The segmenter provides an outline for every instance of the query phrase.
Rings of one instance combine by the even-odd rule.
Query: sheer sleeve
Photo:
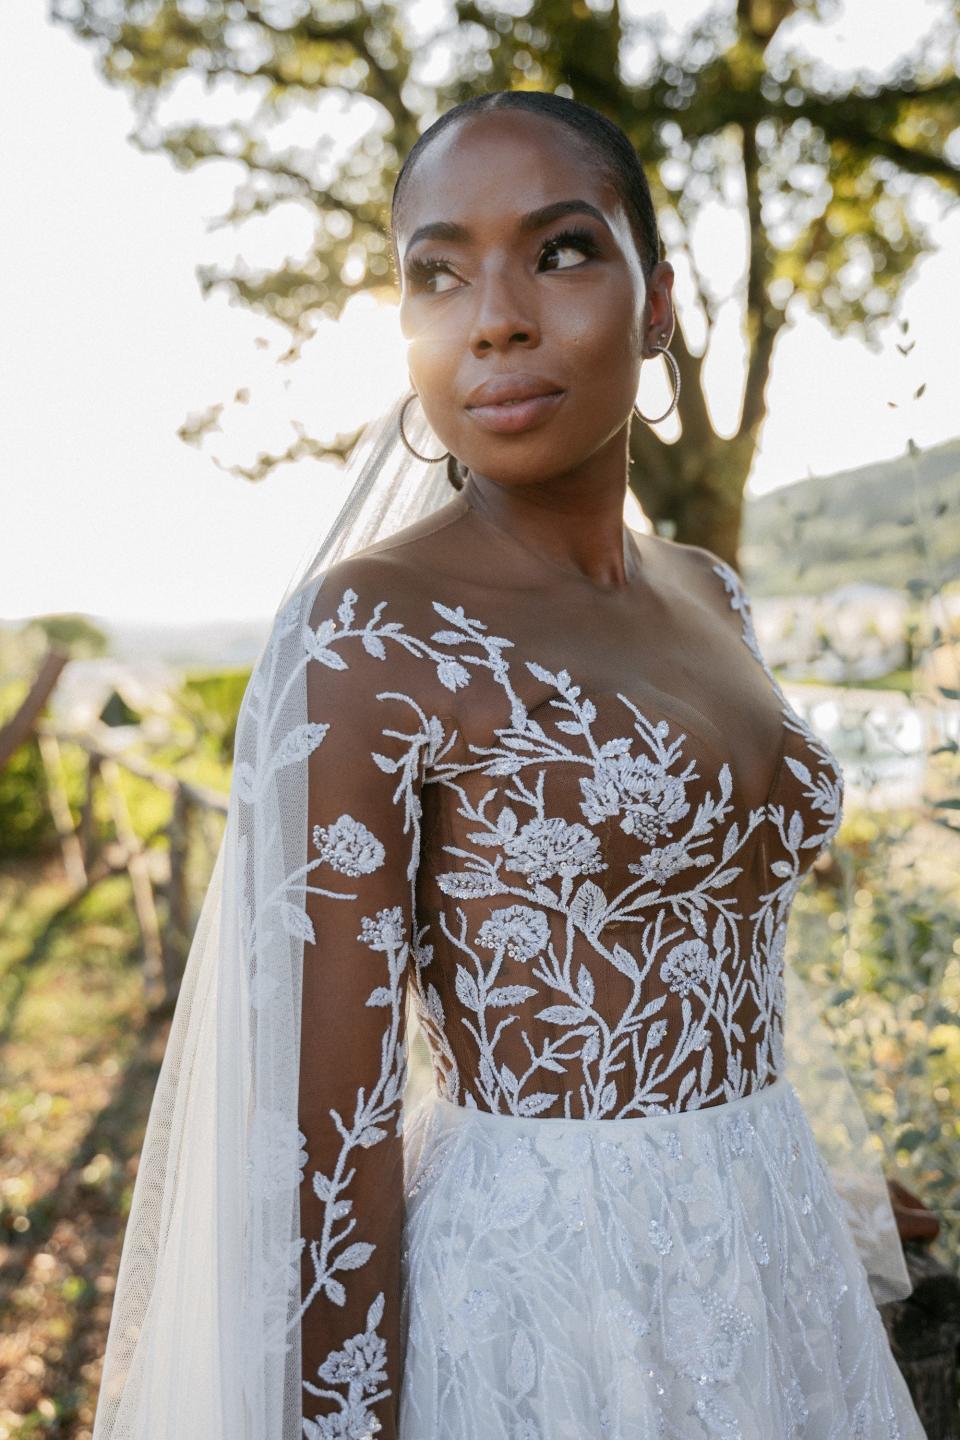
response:
[[[404,691],[413,677],[401,636],[361,623],[355,592],[327,577],[315,603],[308,640],[308,716],[315,743],[308,765],[308,861],[299,1084],[301,1260],[301,1323],[304,1435],[308,1440],[375,1435],[384,1440],[395,1438],[401,1376],[400,1275],[403,1205],[402,1099],[407,1061],[404,1027],[419,835],[422,746],[415,699]]]

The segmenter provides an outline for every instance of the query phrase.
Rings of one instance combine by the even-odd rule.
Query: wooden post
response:
[[[61,752],[58,740],[52,734],[40,732],[36,736],[46,776],[50,808],[59,837],[67,876],[70,884],[78,891],[86,887],[87,878],[82,849],[70,808],[67,792]]]
[[[82,855],[85,866],[88,870],[93,860],[94,840],[94,792],[96,778],[99,772],[100,758],[98,754],[88,750],[86,770],[86,788],[80,817],[79,834]]]
[[[28,694],[14,715],[0,730],[0,770],[4,767],[16,749],[30,737],[34,730],[36,721],[69,657],[68,653],[52,648],[46,655]]]
[[[101,757],[100,771],[107,791],[113,822],[125,852],[125,861],[131,882],[135,906],[143,943],[143,963],[145,994],[149,1006],[162,1005],[165,999],[164,970],[160,931],[151,882],[142,845],[134,830],[123,794],[117,762],[111,758]]]
[[[168,1002],[174,1001],[177,995],[189,946],[190,914],[187,877],[189,846],[190,803],[187,790],[179,785],[174,797],[173,810],[168,832],[169,842],[168,921],[164,939],[164,984]]]

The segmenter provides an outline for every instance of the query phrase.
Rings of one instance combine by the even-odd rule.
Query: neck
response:
[[[627,485],[627,458],[593,456],[589,466],[541,481],[500,482],[469,469],[461,492],[466,502],[534,552],[587,577],[599,585],[613,589],[627,585],[637,572],[637,559],[622,519]]]

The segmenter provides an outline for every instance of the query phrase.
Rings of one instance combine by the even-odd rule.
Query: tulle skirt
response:
[[[924,1433],[897,1365],[840,1204],[794,1088],[783,1078],[741,1100],[677,1115],[601,1120],[512,1117],[460,1106],[431,1093],[419,1101],[405,1121],[407,1203],[403,1251],[402,1325],[405,1344],[399,1440],[772,1440],[924,1440]]]

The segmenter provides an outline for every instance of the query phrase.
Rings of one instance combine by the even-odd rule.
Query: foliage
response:
[[[417,8],[395,0],[344,0],[322,7],[226,0],[154,0],[118,10],[112,0],[53,0],[53,16],[98,50],[103,75],[136,97],[138,145],[165,152],[184,170],[226,156],[246,172],[224,223],[236,225],[286,203],[309,212],[315,228],[308,252],[264,270],[202,268],[203,289],[221,288],[290,327],[293,357],[316,312],[335,315],[359,288],[392,294],[386,203],[399,160],[433,116],[471,94],[498,88],[552,89],[590,103],[621,123],[649,168],[669,256],[690,269],[695,297],[672,344],[683,374],[680,441],[666,446],[643,425],[633,426],[634,484],[647,514],[678,538],[706,545],[735,562],[743,493],[766,409],[765,390],[777,337],[800,306],[817,311],[835,331],[871,335],[895,307],[904,279],[929,243],[927,223],[911,199],[922,185],[927,215],[960,191],[960,171],[952,147],[960,85],[951,61],[958,21],[945,0],[941,24],[887,76],[839,75],[810,60],[796,39],[797,21],[830,17],[828,0],[741,0],[708,10],[687,34],[671,33],[663,21],[630,19],[616,0],[450,0],[434,30],[417,29]],[[739,307],[746,364],[741,416],[732,436],[716,434],[701,381],[714,320],[729,299]],[[718,204],[741,215],[745,249],[741,275],[720,285],[700,255],[698,225],[708,207]],[[165,121],[161,102],[186,75],[217,88],[217,120]],[[344,106],[356,125],[356,141],[337,153],[329,139],[296,144],[285,123],[298,111],[312,110],[320,135],[329,116]],[[301,434],[295,453],[322,453],[324,443]],[[287,455],[260,457],[255,473],[262,476]]]
[[[930,821],[919,821],[915,811],[876,811],[857,809],[850,812],[833,844],[830,863],[819,872],[820,883],[803,888],[796,900],[788,944],[788,961],[802,969],[824,1000],[824,1014],[852,1071],[865,1112],[884,1144],[887,1175],[896,1175],[942,1218],[937,1250],[955,1271],[960,1268],[960,1027],[960,837],[945,840]]]
[[[0,769],[0,860],[47,853],[57,846],[57,834],[47,800],[46,777],[36,738],[31,738],[16,749],[5,766]],[[0,725],[12,716],[22,702],[29,688],[24,681],[0,687]],[[72,803],[79,804],[82,798],[83,767],[78,758],[66,765],[68,794]]]
[[[183,683],[176,697],[184,713],[190,717],[197,727],[197,733],[219,760],[228,765],[232,760],[237,720],[240,707],[251,673],[249,667],[213,671],[197,671],[188,676]]]
[[[34,617],[28,623],[30,628],[35,628],[43,634],[49,647],[64,649],[74,658],[90,658],[105,655],[109,649],[109,639],[105,632],[86,615],[78,614],[51,614]]]

